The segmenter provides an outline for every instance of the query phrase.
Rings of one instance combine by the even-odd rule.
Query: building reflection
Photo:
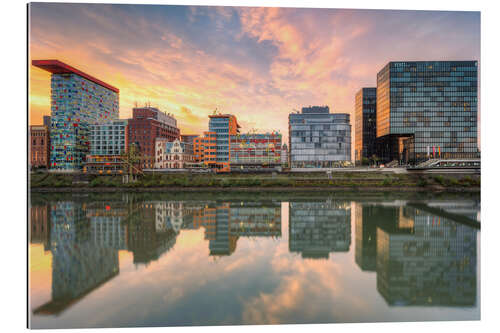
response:
[[[358,203],[356,209],[356,262],[362,270],[377,271],[377,289],[389,305],[409,305],[472,306],[476,305],[477,281],[477,230],[472,227],[435,214],[433,208],[429,208],[431,212],[406,205],[376,205],[368,203],[362,204]],[[461,215],[473,217],[477,215],[473,212],[467,210],[461,205]],[[456,207],[451,202],[443,206]]]
[[[203,226],[205,229],[205,239],[209,240],[209,248],[211,256],[227,256],[232,254],[236,250],[237,242],[240,237],[281,237],[281,203],[270,201],[268,202],[243,202],[233,203],[229,202],[215,203],[206,206],[195,213],[193,219],[193,227],[198,228]]]
[[[118,256],[117,249],[100,244],[96,244],[93,240],[90,222],[86,216],[81,203],[60,201],[51,204],[50,211],[50,250],[52,254],[52,300],[34,310],[34,314],[44,314],[57,315],[98,287],[117,275],[119,271]],[[33,221],[36,225],[39,222]]]
[[[351,214],[350,203],[346,201],[335,201],[329,200],[322,202],[289,202],[289,248],[290,252],[300,252],[303,258],[328,259],[331,252],[344,252],[348,251],[351,243]]]

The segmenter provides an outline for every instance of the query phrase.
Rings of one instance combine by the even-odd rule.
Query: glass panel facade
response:
[[[363,88],[355,95],[355,161],[360,162],[364,158],[369,158],[375,154],[376,126],[376,107],[377,95],[376,97],[377,88]]]
[[[303,108],[301,113],[295,113],[289,114],[289,151],[291,166],[292,168],[317,167],[334,167],[340,162],[351,161],[351,134],[350,115],[341,113],[335,114],[329,113],[329,108],[327,107],[317,107]]]
[[[377,74],[377,119],[376,130],[381,149],[379,153],[385,161],[397,159],[409,162],[417,162],[431,157],[452,158],[473,158],[478,156],[477,137],[477,61],[424,61],[420,62],[390,62]],[[406,143],[400,138],[410,138]]]

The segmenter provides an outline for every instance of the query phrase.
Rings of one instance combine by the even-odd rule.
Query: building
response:
[[[51,116],[44,115],[43,118],[43,126],[46,126],[50,131],[51,125]]]
[[[384,162],[396,160],[405,163],[416,163],[433,157],[446,158],[478,158],[477,127],[477,106],[478,88],[477,77],[478,65],[477,61],[419,61],[417,62],[389,62],[377,75],[377,122],[376,126],[378,155]]]
[[[85,158],[89,151],[89,145],[90,125],[117,119],[119,110],[119,90],[108,84],[57,60],[33,60],[32,65],[52,73],[51,78],[51,117],[50,140],[50,169],[56,171],[62,171],[66,172],[79,171],[83,168]]]
[[[357,93],[355,97],[355,160],[356,164],[361,164],[365,158],[366,160],[376,154],[375,146],[376,134],[376,95],[377,88],[362,88]]]
[[[90,125],[90,151],[86,158],[83,170],[86,173],[114,174],[123,172],[125,168],[122,156],[128,149],[128,120],[115,120],[99,124]]]
[[[289,152],[291,168],[329,168],[350,163],[351,159],[351,135],[350,114],[330,114],[328,106],[313,106],[302,108],[302,112],[293,113],[289,114]]]
[[[194,138],[193,143],[193,149],[195,162],[202,164],[207,167],[214,168],[215,170],[216,164],[216,132],[205,132],[203,137]]]
[[[209,135],[215,137],[215,163],[208,164],[215,167],[218,172],[230,172],[231,151],[230,146],[231,144],[230,137],[238,134],[240,126],[238,125],[236,117],[230,114],[218,114],[209,116]],[[205,152],[205,160],[208,158],[213,160],[214,154]]]
[[[159,169],[184,169],[186,168],[195,161],[193,150],[193,145],[187,142],[182,142],[178,139],[170,143],[167,138],[156,138],[155,155],[155,163],[154,168]]]
[[[137,107],[133,108],[133,118],[129,120],[129,138],[131,143],[135,143],[138,147],[142,157],[142,168],[153,168],[155,161],[155,142],[156,138],[165,138],[169,141],[173,141],[180,138],[180,131],[177,125],[177,121],[173,115],[167,114],[154,107],[146,106],[144,107]]]
[[[230,167],[232,171],[246,169],[258,169],[275,168],[281,166],[281,142],[282,136],[278,133],[267,133],[265,134],[243,134],[231,135],[230,140]]]
[[[288,148],[286,144],[284,144],[282,145],[281,156],[281,164],[283,165],[287,165],[289,164],[288,157]]]
[[[48,128],[45,126],[41,126],[31,125],[30,128],[30,164],[31,168],[38,168],[40,167],[49,168],[50,158],[50,137]]]
[[[194,144],[194,140],[200,136],[198,135],[188,134],[190,135],[181,135],[180,140],[181,138],[181,142],[185,142],[193,145]]]

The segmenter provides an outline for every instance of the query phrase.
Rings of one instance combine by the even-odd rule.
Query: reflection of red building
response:
[[[165,138],[169,141],[173,141],[180,137],[180,131],[177,126],[177,120],[171,115],[165,113],[156,108],[147,106],[146,107],[136,108],[133,109],[133,118],[128,120],[129,142],[132,143],[136,143],[138,146],[143,159],[142,166],[144,168],[154,168],[155,146],[155,142],[156,138]]]
[[[49,167],[49,131],[48,127],[44,126],[30,126],[30,163],[31,167]]]

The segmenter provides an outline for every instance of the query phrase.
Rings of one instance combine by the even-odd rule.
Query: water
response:
[[[216,194],[182,195],[117,193],[100,195],[32,194],[29,257],[29,282],[30,322],[32,328],[66,328],[200,325],[358,322],[446,320],[480,320],[479,254],[480,230],[474,226],[480,215],[479,197],[401,198],[317,195],[230,195]]]

